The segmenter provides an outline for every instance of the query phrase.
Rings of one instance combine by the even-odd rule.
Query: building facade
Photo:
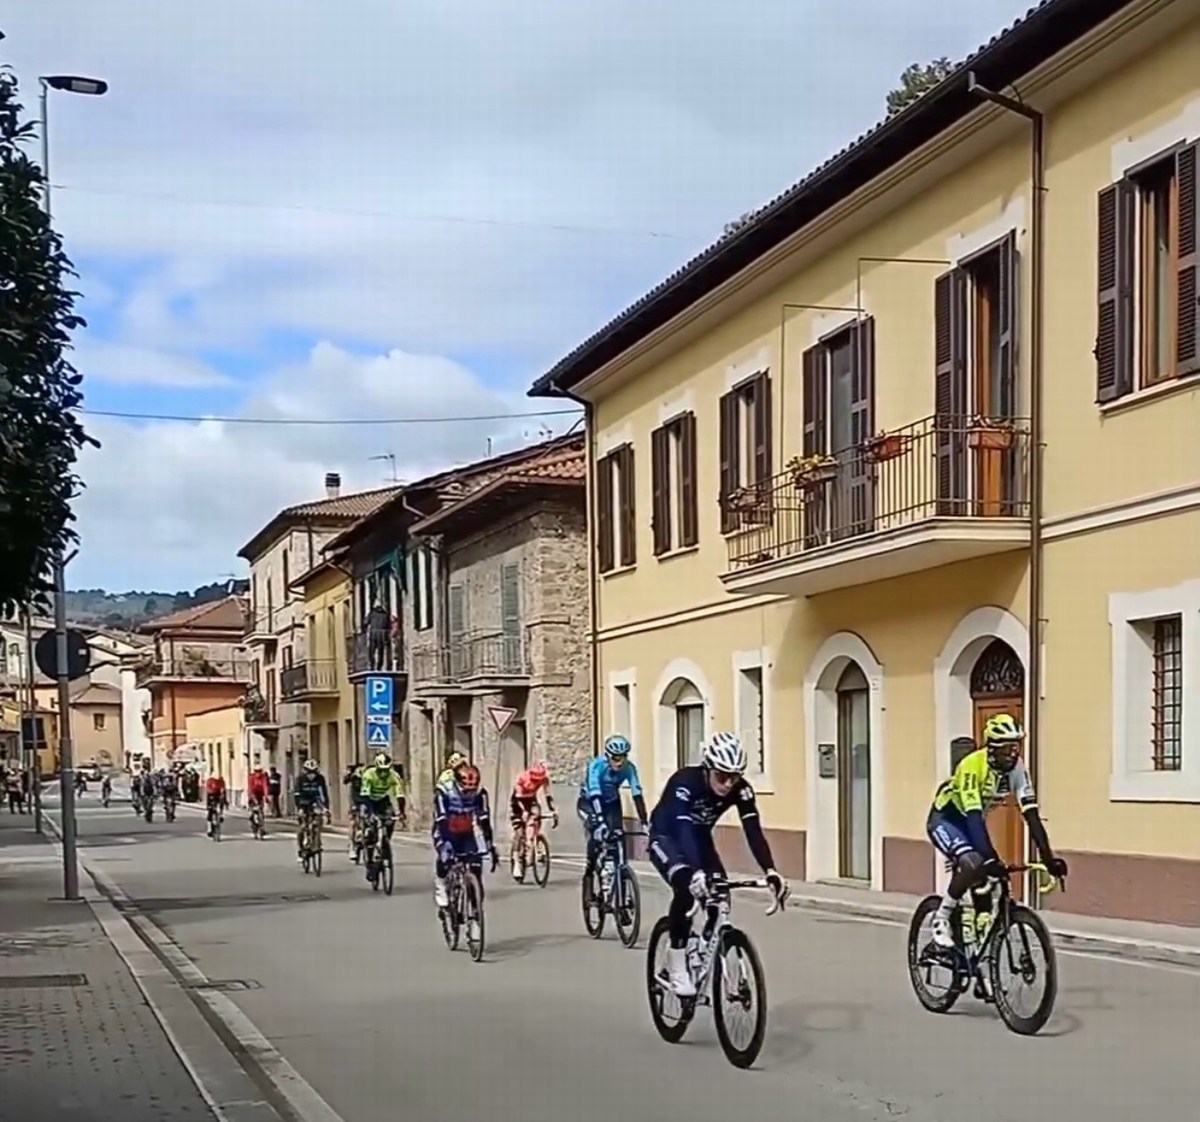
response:
[[[247,748],[249,735],[245,723],[245,708],[240,703],[190,712],[185,719],[186,751],[180,753],[188,763],[194,766],[203,778],[213,775],[224,777],[231,805],[245,808],[249,770],[253,766]]]
[[[120,687],[94,680],[85,682],[71,692],[71,727],[76,767],[94,763],[104,768],[123,767],[125,763],[122,734],[122,699]]]
[[[535,384],[534,394],[575,393],[590,403],[593,562],[600,715],[606,731],[631,731],[640,768],[659,783],[715,728],[741,732],[778,863],[789,875],[913,893],[930,891],[944,875],[924,832],[932,792],[992,713],[1009,710],[1028,724],[1027,754],[1054,844],[1071,863],[1071,891],[1052,900],[1061,909],[1124,918],[1200,925],[1200,715],[1183,702],[1200,687],[1200,361],[1198,349],[1196,141],[1200,140],[1200,13],[1185,1],[1048,0],[921,99],[807,177],[588,340]],[[1027,844],[1019,815],[1005,807],[989,823],[1004,856],[1017,859]],[[733,863],[748,860],[735,828],[723,838]]]

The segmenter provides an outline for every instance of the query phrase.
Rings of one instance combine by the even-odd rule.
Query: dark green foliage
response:
[[[906,68],[901,74],[899,86],[888,94],[886,101],[888,118],[900,112],[947,77],[956,67],[948,58],[943,57],[926,64],[915,63]]]

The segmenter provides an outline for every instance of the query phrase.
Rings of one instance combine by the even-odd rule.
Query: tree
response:
[[[907,67],[900,76],[900,86],[888,93],[886,101],[888,118],[902,111],[954,71],[955,66],[948,58],[942,57],[925,64],[915,63]]]
[[[24,120],[16,78],[8,67],[0,67],[0,610],[30,600],[41,603],[50,586],[51,563],[58,552],[76,542],[70,503],[82,485],[74,470],[79,450],[86,444],[99,445],[86,434],[73,413],[81,405],[80,378],[67,359],[70,333],[85,323],[73,310],[77,294],[66,286],[75,272],[42,208],[43,172],[23,150],[35,138],[35,123]]]

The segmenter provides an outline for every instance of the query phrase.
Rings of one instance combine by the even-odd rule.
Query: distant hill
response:
[[[119,629],[129,629],[145,621],[168,613],[220,599],[232,593],[245,594],[250,582],[229,580],[202,586],[189,592],[130,591],[114,593],[101,589],[69,590],[67,594],[67,616],[75,622]]]

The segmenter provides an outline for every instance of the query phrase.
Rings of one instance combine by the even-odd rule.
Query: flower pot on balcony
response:
[[[910,438],[906,435],[898,433],[883,433],[864,442],[864,449],[865,457],[869,462],[878,463],[897,458],[907,450]]]
[[[793,475],[794,484],[798,489],[806,491],[813,491],[821,488],[835,479],[837,474],[837,465],[835,461],[795,471]]]
[[[1011,427],[996,425],[973,426],[968,432],[968,446],[975,449],[1000,450],[1006,450],[1012,448],[1015,438],[1015,433]]]

